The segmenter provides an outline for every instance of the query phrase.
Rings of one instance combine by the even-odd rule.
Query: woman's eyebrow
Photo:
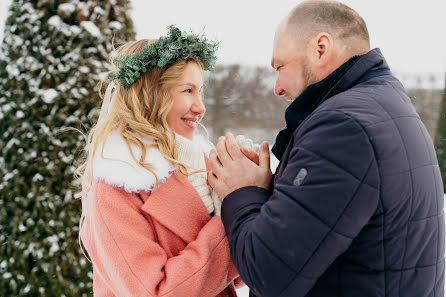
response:
[[[180,83],[179,86],[191,86],[195,88],[198,88],[196,84],[190,82],[186,82],[184,83]],[[204,84],[199,88],[200,90],[204,88]]]

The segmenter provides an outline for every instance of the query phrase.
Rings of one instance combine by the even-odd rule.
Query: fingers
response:
[[[215,175],[218,171],[219,173],[222,167],[223,167],[220,161],[216,151],[215,149],[212,149],[209,154],[209,164],[211,168]]]
[[[215,189],[215,187],[217,183],[218,179],[217,178],[214,174],[212,170],[211,169],[208,173],[208,175],[207,180],[209,184],[212,189]]]
[[[270,156],[268,142],[264,141],[262,144],[259,151],[259,166],[263,168],[270,169]]]
[[[232,159],[227,150],[225,142],[225,138],[226,137],[222,136],[220,137],[219,138],[216,147],[218,157],[222,165],[226,164],[231,161],[232,161]]]
[[[259,165],[259,154],[254,151],[248,149],[244,147],[241,147],[240,149],[243,154],[249,159],[257,165]]]
[[[243,155],[240,150],[240,148],[237,143],[234,137],[231,133],[227,133],[225,139],[226,139],[225,143],[226,145],[226,149],[231,159],[239,159],[243,157]]]

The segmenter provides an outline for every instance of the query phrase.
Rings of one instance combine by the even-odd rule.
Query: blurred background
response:
[[[276,26],[299,1],[227,1],[67,0],[0,0],[0,292],[0,296],[92,296],[91,265],[81,252],[78,242],[78,226],[81,208],[81,202],[73,198],[76,185],[72,183],[74,171],[79,162],[85,142],[83,135],[66,128],[75,128],[86,134],[96,120],[101,102],[98,96],[98,83],[109,69],[107,59],[114,45],[130,40],[144,38],[155,38],[165,34],[167,25],[175,24],[184,30],[191,30],[196,33],[204,32],[207,37],[221,42],[217,67],[205,77],[206,86],[204,96],[207,112],[203,122],[213,140],[229,131],[235,134],[243,134],[258,143],[266,139],[272,146],[276,134],[284,125],[284,111],[288,104],[285,100],[275,97],[272,91],[276,76],[270,65],[272,43]],[[410,0],[376,1],[345,0],[341,1],[359,12],[368,25],[372,46],[381,48],[393,73],[401,80],[428,130],[435,145],[443,177],[446,177],[446,107],[445,84],[446,59],[444,31],[446,27],[446,1],[426,0],[421,3]],[[242,296],[249,296],[246,288],[239,291]]]

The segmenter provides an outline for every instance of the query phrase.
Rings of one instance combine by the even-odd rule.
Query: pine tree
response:
[[[441,102],[439,115],[436,134],[435,137],[435,147],[439,165],[440,167],[443,183],[446,188],[446,82],[445,84],[445,90],[443,93],[443,97]]]
[[[73,198],[73,181],[74,164],[84,143],[82,135],[71,132],[59,132],[64,127],[75,127],[87,131],[98,112],[97,82],[104,78],[108,67],[107,60],[112,49],[112,39],[117,43],[135,38],[132,20],[129,16],[129,0],[13,0],[6,21],[4,38],[0,52],[0,270],[0,296],[83,296],[92,295],[91,266],[82,253],[78,241],[78,226],[81,208],[81,202]]]

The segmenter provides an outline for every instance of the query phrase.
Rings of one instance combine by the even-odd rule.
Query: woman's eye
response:
[[[192,89],[190,88],[185,90],[183,91],[185,92],[192,93]]]

